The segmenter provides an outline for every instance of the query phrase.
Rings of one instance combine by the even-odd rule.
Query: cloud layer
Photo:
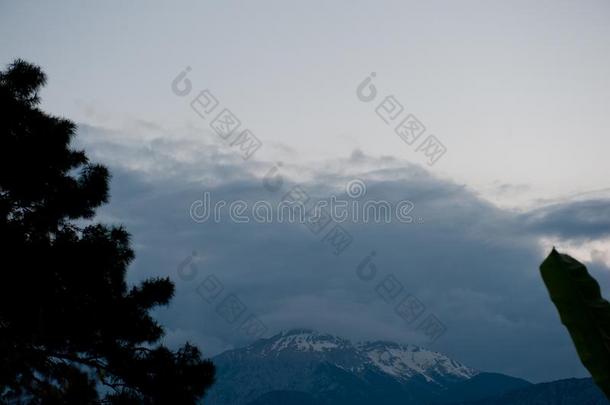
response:
[[[584,243],[608,238],[610,231],[608,200],[566,201],[520,213],[499,209],[465,186],[435,177],[422,167],[389,157],[371,157],[358,150],[344,159],[315,163],[308,167],[242,159],[214,137],[191,128],[174,133],[153,125],[136,124],[119,132],[81,124],[78,145],[85,148],[93,159],[108,165],[113,173],[110,204],[101,210],[97,220],[125,224],[132,235],[137,257],[129,274],[131,282],[150,276],[170,276],[177,284],[177,295],[171,306],[156,313],[168,328],[167,343],[176,344],[188,339],[199,344],[208,356],[249,341],[250,337],[216,311],[217,301],[211,304],[201,297],[201,282],[215,280],[223,285],[222,297],[233,294],[246,308],[244,315],[254,314],[267,328],[268,335],[287,328],[308,327],[357,339],[381,339],[426,344],[426,336],[416,329],[421,319],[434,314],[447,330],[431,347],[478,369],[508,373],[537,381],[584,375],[573,348],[539,277],[538,266],[545,254],[542,241],[550,238],[567,243]],[[338,256],[324,236],[332,225],[315,235],[306,225],[295,223],[233,223],[229,221],[197,223],[189,216],[189,206],[207,190],[213,199],[277,202],[297,184],[316,200],[333,194],[348,200],[344,186],[355,178],[367,184],[365,200],[413,201],[413,223],[341,223],[354,241]],[[425,307],[421,318],[409,324],[395,312],[396,303],[405,297],[414,297]],[[369,282],[358,276],[357,268],[372,251],[377,273]],[[588,265],[601,282],[609,274],[600,259]],[[177,268],[195,252],[187,278]],[[395,300],[378,292],[390,284],[399,292]]]

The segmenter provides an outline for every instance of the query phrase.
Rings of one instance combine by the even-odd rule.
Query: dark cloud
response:
[[[309,327],[355,339],[380,339],[414,343],[426,342],[414,325],[406,324],[374,290],[390,274],[403,286],[403,293],[415,296],[425,307],[425,315],[434,314],[447,326],[447,331],[432,347],[476,368],[507,373],[539,381],[584,374],[567,334],[549,300],[537,271],[544,254],[539,245],[540,236],[557,235],[565,238],[607,236],[608,205],[598,201],[560,204],[520,215],[494,207],[463,185],[435,177],[421,167],[393,159],[376,159],[358,150],[346,159],[319,163],[311,169],[284,164],[278,172],[284,177],[281,189],[272,192],[261,181],[274,164],[257,161],[244,161],[205,136],[178,139],[161,135],[145,141],[132,140],[99,128],[84,127],[80,141],[95,158],[110,165],[113,174],[111,203],[100,212],[100,219],[125,223],[131,232],[137,256],[129,275],[132,282],[147,276],[170,276],[177,284],[177,295],[171,306],[156,313],[168,328],[167,340],[171,345],[187,339],[199,344],[209,356],[250,339],[216,313],[215,307],[197,295],[197,287],[212,274],[224,285],[223,295],[232,293],[269,328],[268,335],[285,328]],[[354,240],[342,255],[334,255],[330,246],[301,223],[236,224],[229,221],[196,223],[189,217],[190,204],[209,190],[213,199],[278,202],[295,184],[296,178],[313,198],[325,198],[332,194],[345,197],[345,184],[356,178],[366,182],[366,199],[396,202],[407,199],[414,203],[414,223],[342,223]],[[378,274],[371,283],[357,278],[356,267],[374,250]],[[180,279],[176,267],[194,252],[198,254],[193,260],[197,272],[192,280]]]
[[[554,235],[566,239],[592,240],[603,238],[610,236],[610,199],[594,199],[582,201],[573,201],[554,204],[540,208],[525,214],[522,217],[528,228],[534,232]]]

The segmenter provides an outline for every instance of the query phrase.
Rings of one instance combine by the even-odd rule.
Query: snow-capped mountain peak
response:
[[[295,329],[288,331],[284,331],[270,339],[274,340],[269,347],[269,352],[279,352],[285,350],[291,350],[303,352],[324,352],[349,346],[350,342],[344,339],[328,334],[322,334],[310,329]]]
[[[457,380],[465,380],[477,375],[478,371],[468,367],[440,353],[432,351],[413,345],[406,345],[381,341],[353,343],[346,339],[334,335],[322,333],[309,329],[294,329],[281,332],[270,338],[261,340],[243,349],[255,357],[283,359],[290,362],[309,361],[329,363],[341,369],[359,373],[373,370],[401,381],[407,381],[418,376],[424,378],[427,382],[440,383],[446,379]]]
[[[303,399],[303,395],[308,396],[309,402],[295,401],[299,403],[332,404],[356,404],[379,403],[379,398],[383,398],[384,404],[429,403],[478,390],[483,394],[490,394],[484,389],[485,381],[492,380],[495,388],[520,386],[529,383],[499,374],[481,373],[458,362],[443,354],[413,345],[379,341],[354,343],[344,338],[307,329],[295,329],[281,332],[270,338],[259,340],[245,347],[225,352],[212,359],[218,369],[218,380],[207,399],[208,405],[257,405],[268,402],[262,395],[279,395],[274,404],[291,403],[283,395],[290,395]],[[260,397],[261,402],[254,401]]]
[[[468,367],[440,353],[428,350],[412,345],[401,345],[389,342],[365,342],[358,345],[359,350],[363,352],[372,364],[384,372],[398,378],[407,379],[416,375],[421,375],[429,382],[435,381],[435,376],[451,376],[460,379],[468,379],[480,373],[476,370]]]

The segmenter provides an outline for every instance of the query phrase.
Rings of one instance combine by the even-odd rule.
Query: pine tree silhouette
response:
[[[69,146],[77,128],[69,120],[48,115],[40,110],[38,92],[46,80],[41,68],[17,59],[0,76],[0,244],[2,248],[0,282],[0,402],[36,404],[195,404],[213,382],[215,369],[212,363],[202,359],[198,349],[188,343],[175,352],[159,344],[164,329],[150,317],[149,310],[160,305],[167,305],[174,293],[174,284],[167,278],[147,280],[130,288],[125,281],[126,270],[134,256],[126,229],[99,224],[85,225],[94,215],[96,208],[108,201],[109,171],[103,166],[90,163],[85,153]]]

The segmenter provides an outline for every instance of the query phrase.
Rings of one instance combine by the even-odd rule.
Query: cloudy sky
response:
[[[127,225],[137,254],[129,280],[168,275],[177,282],[177,295],[172,305],[157,314],[168,327],[167,342],[174,345],[187,339],[197,342],[208,356],[249,341],[249,336],[221,317],[198,293],[198,287],[212,275],[223,287],[222,297],[233,294],[267,329],[267,335],[286,328],[309,327],[357,339],[385,339],[426,344],[416,322],[408,325],[375,290],[389,276],[403,287],[401,295],[414,297],[446,326],[446,332],[431,346],[477,368],[507,373],[537,381],[586,375],[539,278],[537,267],[552,244],[586,262],[606,293],[610,292],[610,185],[607,180],[610,119],[610,5],[605,1],[560,1],[300,2],[196,2],[167,5],[142,2],[92,4],[33,2],[0,3],[0,62],[3,66],[18,57],[41,65],[50,79],[41,95],[44,109],[79,123],[78,146],[113,170],[112,202],[100,212],[99,220]],[[323,234],[314,234],[302,224],[270,223],[194,222],[188,210],[207,190],[214,200],[277,202],[298,184],[315,199],[334,195],[348,199],[345,187],[356,178],[367,186],[363,199],[413,202],[413,223],[342,223],[353,242],[337,256]],[[226,107],[263,145],[248,159],[210,128],[215,115]],[[412,146],[394,132],[396,124],[411,113],[427,130]],[[219,102],[212,115],[199,116],[190,103],[205,89]],[[418,144],[432,134],[447,150],[432,166]],[[373,250],[377,276],[369,282],[358,278],[357,268]],[[391,96],[403,109],[388,124],[378,106]],[[372,74],[373,101],[362,101],[356,90]],[[171,84],[188,66],[187,84],[180,79],[178,90]]]

